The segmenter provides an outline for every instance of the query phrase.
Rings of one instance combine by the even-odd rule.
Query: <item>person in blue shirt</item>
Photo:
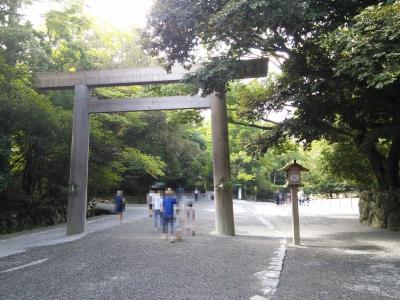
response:
[[[175,242],[174,234],[175,232],[174,224],[175,222],[174,209],[174,205],[178,204],[177,203],[176,198],[172,189],[168,188],[165,192],[165,196],[164,196],[162,204],[163,226],[163,238],[168,240],[168,236],[170,233],[171,241],[171,242]]]
[[[124,203],[123,193],[120,189],[119,191],[118,189],[117,194],[114,199],[115,203],[115,210],[117,214],[118,215],[121,222],[122,222],[123,219]]]

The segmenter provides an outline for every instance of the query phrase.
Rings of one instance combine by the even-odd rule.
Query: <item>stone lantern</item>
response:
[[[298,189],[301,184],[301,172],[310,171],[304,167],[299,164],[294,160],[281,169],[286,172],[286,183],[291,190],[291,200],[292,212],[293,234],[293,243],[296,245],[300,245],[300,228],[299,221],[298,198]]]

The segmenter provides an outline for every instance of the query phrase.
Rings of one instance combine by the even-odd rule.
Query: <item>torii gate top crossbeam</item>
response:
[[[86,71],[63,73],[39,73],[35,74],[35,84],[38,89],[46,90],[51,89],[71,89],[78,85],[85,85],[89,87],[103,87],[112,86],[135,85],[158,84],[174,83],[182,81],[184,77],[189,71],[180,66],[174,66],[171,73],[167,73],[162,67],[149,67],[121,69],[108,70]],[[252,59],[238,62],[240,71],[237,74],[237,79],[247,78],[266,77],[268,69],[268,59]],[[192,71],[201,67],[201,65],[193,66]]]

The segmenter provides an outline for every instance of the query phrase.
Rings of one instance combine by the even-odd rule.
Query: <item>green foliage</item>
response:
[[[2,194],[7,188],[12,181],[10,171],[9,161],[11,154],[10,139],[3,132],[0,138],[0,194]]]
[[[353,174],[348,171],[348,168],[351,167],[350,159],[345,156],[340,156],[344,153],[340,153],[335,148],[336,145],[330,145],[325,141],[320,141],[316,142],[313,142],[310,150],[306,152],[306,156],[303,164],[309,169],[309,172],[303,174],[304,189],[303,189],[306,194],[321,194],[331,197],[335,194],[338,194],[362,187],[359,183],[360,174]],[[357,154],[354,150],[352,154]]]
[[[396,189],[399,185],[399,159],[400,155],[399,138],[399,114],[400,108],[398,100],[399,88],[395,67],[389,67],[393,62],[390,58],[396,56],[399,41],[397,33],[400,23],[396,22],[396,5],[380,5],[368,8],[352,20],[352,26],[344,25],[326,35],[320,36],[305,47],[298,50],[290,60],[285,64],[283,76],[278,82],[271,102],[282,103],[293,99],[297,110],[294,118],[280,125],[284,133],[295,135],[299,140],[312,141],[323,137],[332,142],[346,144],[350,142],[369,159],[370,173],[373,172],[377,180],[379,189]],[[387,149],[379,146],[383,140],[390,145]]]
[[[252,53],[261,53],[267,56],[283,59],[282,72],[274,84],[266,89],[264,101],[255,91],[253,99],[244,96],[244,107],[235,115],[265,131],[256,134],[248,148],[251,154],[264,153],[274,145],[284,145],[286,138],[294,138],[307,147],[315,140],[325,139],[333,143],[351,143],[369,159],[370,172],[374,173],[380,189],[397,189],[400,185],[399,175],[400,141],[398,60],[399,36],[399,1],[384,2],[371,0],[359,1],[278,1],[274,0],[226,1],[198,1],[190,4],[180,0],[156,1],[148,20],[148,27],[143,34],[145,38],[144,47],[152,54],[156,54],[168,67],[175,63],[189,65],[193,63],[195,51],[200,43],[207,49],[211,57],[219,56],[223,59],[214,60],[203,70],[198,71],[191,77],[207,94],[215,90],[224,92],[224,83],[232,79],[231,73],[224,74],[221,67],[215,65],[215,61],[223,61],[227,58],[235,60]],[[261,128],[259,123],[272,110],[280,110],[290,105],[295,108],[294,116],[273,127]],[[381,140],[386,142],[387,148],[380,147]]]
[[[51,49],[51,59],[56,70],[63,71],[71,71],[88,69],[91,67],[91,63],[85,51],[87,38],[94,33],[90,32],[91,24],[90,20],[82,12],[82,5],[79,3],[71,3],[64,11],[49,11],[46,15],[46,34],[48,38]]]
[[[346,181],[357,189],[361,190],[376,186],[376,180],[371,172],[371,167],[367,158],[364,154],[358,151],[352,143],[338,143],[328,147],[324,148],[321,153],[322,157],[321,158],[326,169],[329,173]]]
[[[247,193],[251,198],[257,193],[257,199],[272,199],[273,193],[279,190],[285,190],[285,174],[280,169],[289,162],[295,159],[299,161],[311,171],[303,174],[304,191],[308,194],[312,193],[331,196],[334,194],[346,192],[352,190],[360,190],[377,185],[371,173],[369,163],[366,156],[357,150],[353,144],[349,142],[330,144],[326,141],[314,142],[306,150],[302,150],[294,141],[284,139],[278,144],[269,145],[269,150],[265,155],[261,148],[254,146],[263,144],[257,144],[253,142],[276,128],[271,126],[269,130],[261,129],[259,125],[267,126],[267,120],[263,114],[268,109],[252,110],[252,103],[263,103],[266,97],[271,94],[274,86],[272,81],[261,82],[253,81],[248,84],[235,83],[230,85],[227,95],[230,118],[237,120],[243,120],[247,122],[246,126],[238,125],[235,121],[229,126],[231,158],[231,167],[234,189],[238,186],[247,189]],[[255,124],[250,122],[255,120],[262,120]],[[250,156],[249,152],[255,154]]]
[[[343,25],[323,40],[323,45],[330,53],[332,59],[336,61],[336,69],[335,71],[338,76],[347,76],[351,78],[355,78],[361,82],[365,82],[368,88],[372,88],[383,89],[398,82],[400,74],[400,55],[399,51],[400,47],[400,2],[395,2],[391,5],[380,5],[368,8],[355,17],[355,23],[351,26]]]
[[[228,82],[233,80],[238,70],[237,64],[231,60],[225,60],[217,58],[213,58],[211,62],[204,63],[204,67],[194,72],[187,75],[185,79],[188,83],[192,84],[197,87],[196,92],[201,91],[203,96],[210,94],[216,91],[220,93],[225,94],[227,85]]]
[[[166,165],[159,157],[155,157],[151,155],[147,155],[142,153],[136,149],[127,147],[123,150],[121,154],[120,161],[122,168],[118,168],[120,172],[127,171],[134,172],[140,171],[153,177],[153,178],[157,178],[161,177],[165,175],[164,173]]]
[[[266,117],[266,111],[273,109],[271,108],[265,108],[265,99],[271,95],[273,86],[273,82],[272,79],[269,79],[265,82],[260,82],[256,80],[252,81],[248,84],[242,84],[238,83],[230,85],[231,91],[230,95],[235,95],[234,101],[231,101],[231,97],[227,98],[229,104],[232,109],[231,113],[235,114],[233,118],[243,120],[249,122],[254,122],[254,120],[258,120],[268,122],[268,120]]]
[[[68,71],[148,65],[154,63],[137,45],[139,37],[137,29],[123,32],[101,26],[83,13],[81,0],[66,2],[66,8],[60,11],[50,11],[46,17],[45,31],[35,31],[29,23],[25,24],[16,12],[21,4],[30,1],[3,1],[0,5],[0,206],[0,232],[65,221],[69,172],[73,98],[73,91],[51,91],[41,94],[34,90],[31,76],[34,71]],[[198,182],[202,184],[208,180],[207,157],[203,152],[207,144],[195,128],[202,120],[201,115],[193,110],[180,113],[170,112],[107,114],[91,116],[90,126],[89,185],[89,199],[93,196],[111,195],[119,187],[132,194],[143,194],[156,178],[162,180],[169,179],[171,183],[193,185]],[[92,90],[92,95],[102,99],[134,98],[192,94],[193,86],[177,84],[163,87],[158,86],[106,88]]]
[[[34,30],[29,22],[23,23],[21,16],[18,12],[19,7],[24,4],[28,4],[32,1],[16,0],[16,1],[5,0],[0,3],[0,56],[5,62],[11,66],[14,66],[18,63],[29,64],[33,70],[38,70],[46,65],[46,51],[40,47],[41,45],[41,34]]]
[[[191,2],[181,0],[156,1],[148,18],[147,28],[144,32],[144,47],[153,55],[157,55],[168,67],[176,63],[190,65],[195,58],[195,51],[200,44],[221,56],[237,59],[255,49],[275,55],[279,52],[290,52],[290,49],[302,44],[314,33],[328,29],[334,28],[346,19],[355,14],[359,9],[378,2],[376,1],[353,1],[343,0],[331,2],[323,2],[314,0],[304,1],[281,1],[273,0],[263,1],[259,0],[241,1],[210,1],[202,0]]]

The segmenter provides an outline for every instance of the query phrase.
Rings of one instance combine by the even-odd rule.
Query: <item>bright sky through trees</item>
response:
[[[85,9],[88,14],[93,16],[100,20],[110,24],[117,28],[122,29],[133,25],[141,27],[145,27],[145,21],[146,15],[150,8],[153,2],[152,0],[115,0],[111,1],[107,0],[87,0],[86,2]],[[36,25],[43,24],[44,20],[43,14],[50,9],[56,9],[62,7],[63,5],[54,1],[48,0],[41,0],[26,8],[23,13],[27,15],[27,18]]]
[[[115,0],[111,1],[107,0],[87,0],[84,8],[86,13],[94,17],[100,21],[111,25],[119,30],[123,30],[132,26],[144,28],[146,21],[146,16],[150,9],[153,3],[153,0]],[[64,1],[38,0],[24,9],[23,12],[28,20],[32,22],[36,26],[40,26],[44,24],[44,14],[51,9],[62,9],[65,4]],[[291,115],[291,112],[285,110],[281,112],[274,112],[269,117],[271,120],[279,122]],[[280,72],[279,66],[270,62],[269,67],[272,72]],[[208,113],[206,113],[204,117],[209,118]]]

